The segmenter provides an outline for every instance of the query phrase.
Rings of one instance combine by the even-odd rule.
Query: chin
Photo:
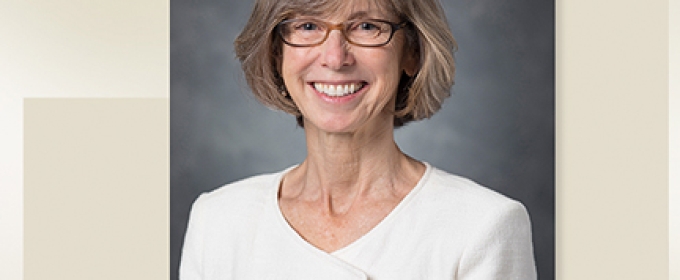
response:
[[[349,133],[355,131],[357,126],[345,120],[337,120],[331,119],[333,120],[328,120],[320,122],[313,123],[310,121],[314,127],[321,131],[329,133]],[[308,121],[310,120],[305,120]]]
[[[305,128],[309,123],[318,130],[329,133],[351,133],[366,129],[380,129],[377,127],[384,127],[379,123],[387,122],[388,120],[385,121],[376,119],[364,120],[352,119],[347,116],[328,116],[327,118],[321,119],[316,119],[313,121],[305,118]],[[383,125],[387,126],[391,123],[386,123]],[[393,121],[390,117],[389,122]]]

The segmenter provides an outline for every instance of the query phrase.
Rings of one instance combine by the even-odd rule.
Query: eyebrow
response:
[[[365,11],[356,11],[358,12],[353,12],[348,18],[348,20],[352,20],[360,18],[365,18],[369,17],[369,13]]]
[[[387,19],[385,15],[379,14],[375,14],[372,17],[370,12],[363,10],[360,11],[356,11],[351,13],[347,19],[347,20],[364,19],[369,18],[382,19],[386,20]],[[296,17],[316,17],[326,13],[312,12],[307,12],[305,13],[301,13],[295,16]]]
[[[375,19],[390,20],[391,16],[390,17],[390,13],[381,12],[380,10],[375,10],[371,11],[361,10],[362,11],[358,11],[352,12],[348,18],[348,20],[363,19]]]

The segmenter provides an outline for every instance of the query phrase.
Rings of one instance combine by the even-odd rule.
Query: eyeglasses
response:
[[[346,41],[357,46],[368,47],[377,47],[385,45],[391,40],[395,32],[407,25],[407,21],[397,24],[388,21],[375,19],[365,19],[348,21],[343,23],[335,24],[313,19],[291,19],[280,22],[276,28],[279,34],[285,43],[291,46],[298,47],[309,47],[321,45],[328,37],[332,30],[340,30]]]

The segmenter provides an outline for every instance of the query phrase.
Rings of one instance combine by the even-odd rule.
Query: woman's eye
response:
[[[306,23],[301,23],[297,25],[295,29],[298,30],[307,31],[311,31],[319,29],[317,24],[310,22],[304,22]]]
[[[375,24],[370,22],[362,22],[358,24],[358,28],[361,30],[369,30],[367,31],[373,30],[377,30],[381,29]]]

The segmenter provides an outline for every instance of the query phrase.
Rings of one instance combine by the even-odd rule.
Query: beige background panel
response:
[[[80,1],[72,0],[46,1],[2,0],[0,4],[0,126],[2,133],[0,140],[0,253],[0,279],[15,280],[23,279],[23,157],[23,97],[169,97],[169,1],[162,0]]]
[[[51,279],[127,279],[168,279],[168,270],[169,142],[168,99],[25,99],[24,203],[24,280]]]
[[[669,89],[670,93],[669,104],[670,113],[669,120],[670,146],[669,177],[670,175],[669,212],[670,241],[669,239],[670,254],[669,257],[670,279],[680,279],[680,0],[669,0],[669,38],[670,42],[669,57],[670,66],[669,71],[670,84]]]
[[[668,279],[668,10],[668,1],[620,1],[615,4],[610,1],[559,1],[558,5],[557,100],[557,155],[558,161],[557,176],[557,270],[560,279]]]

